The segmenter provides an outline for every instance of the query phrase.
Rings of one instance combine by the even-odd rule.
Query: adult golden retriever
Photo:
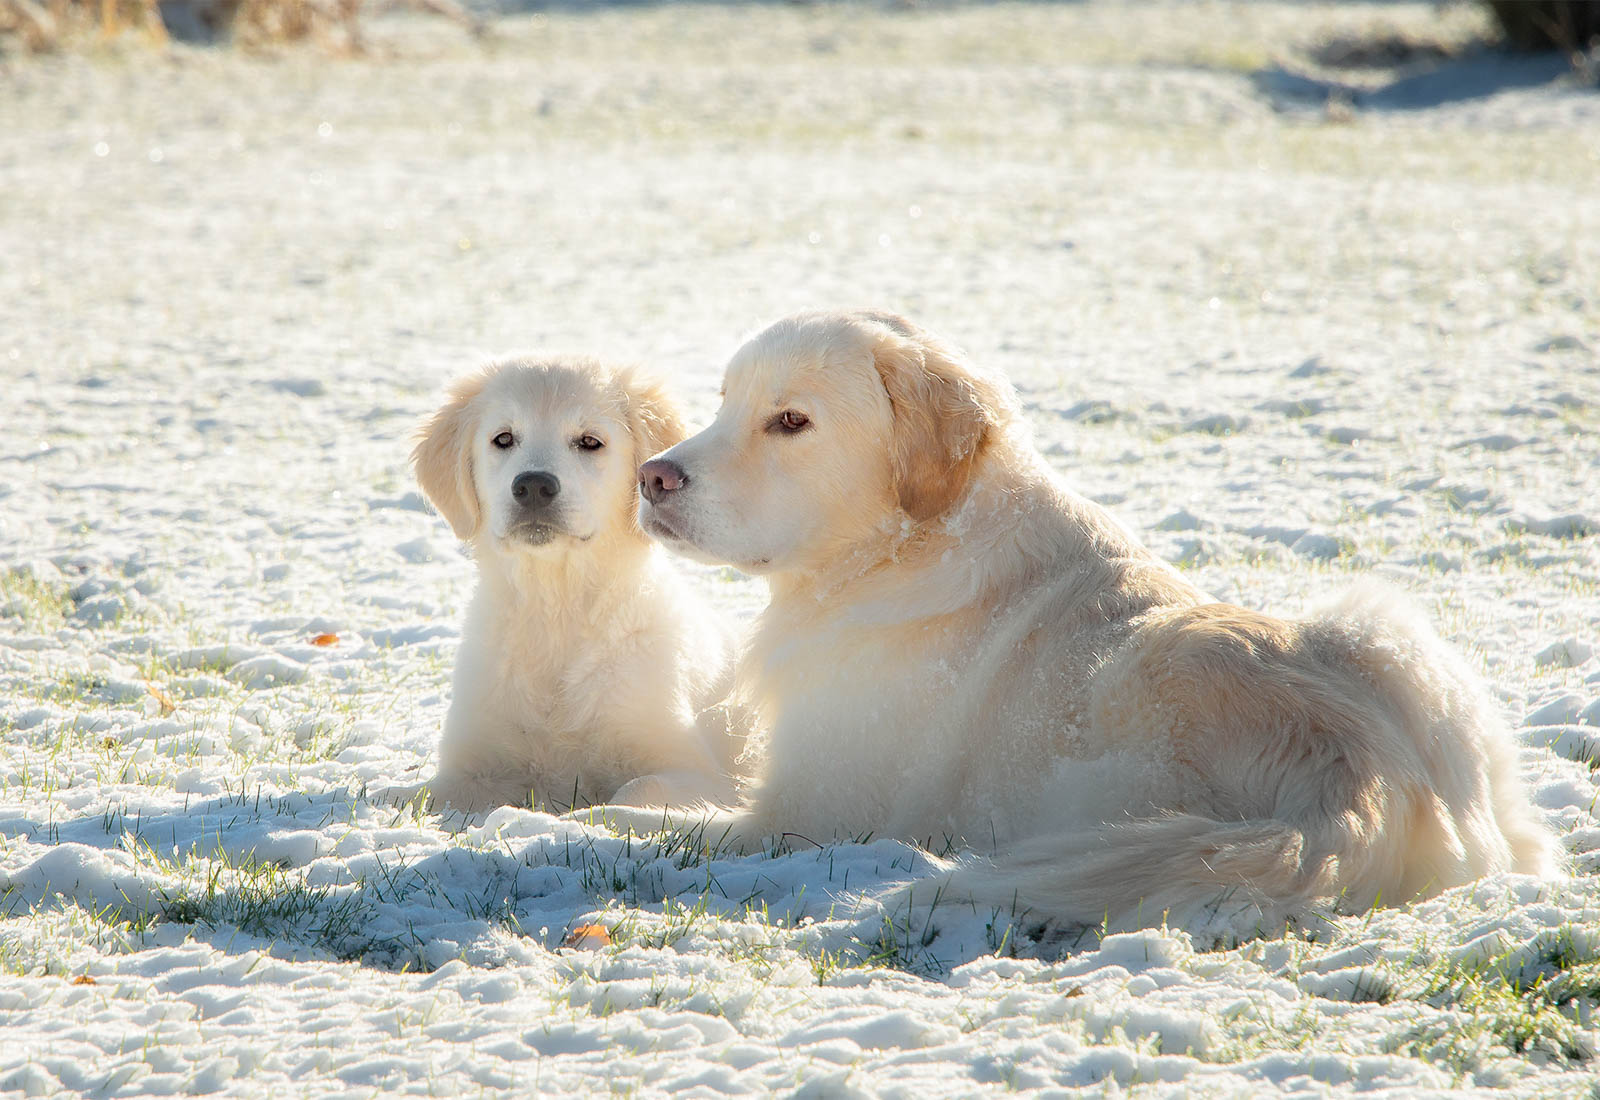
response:
[[[737,351],[726,371],[723,404],[712,425],[641,467],[642,525],[678,552],[766,576],[772,595],[740,667],[738,691],[762,730],[755,781],[743,808],[709,814],[707,833],[744,843],[786,831],[819,840],[873,833],[943,847],[952,841],[988,854],[954,864],[944,895],[1030,909],[1039,917],[1117,927],[1193,918],[1228,895],[1258,924],[1275,924],[1316,899],[1336,898],[1352,909],[1409,900],[1499,869],[1553,873],[1556,847],[1520,788],[1512,744],[1465,664],[1387,593],[1360,591],[1323,616],[1293,622],[1210,600],[1097,506],[1068,489],[1033,448],[1009,384],[897,315],[805,313],[776,323]],[[663,825],[660,811],[618,809],[602,816],[642,831]]]
[[[684,438],[683,418],[657,383],[634,370],[587,359],[500,362],[455,382],[445,403],[420,429],[412,460],[423,492],[475,554],[480,577],[466,617],[432,792],[434,803],[470,812],[505,804],[563,807],[600,801],[673,803],[732,798],[729,770],[738,747],[711,707],[725,695],[732,678],[733,642],[730,630],[693,599],[636,522],[636,469],[648,456]]]

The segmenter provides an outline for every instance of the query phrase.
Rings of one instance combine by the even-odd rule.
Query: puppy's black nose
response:
[[[552,474],[540,471],[525,471],[515,478],[512,485],[512,493],[515,500],[526,507],[537,507],[547,505],[560,494],[560,481]]]
[[[639,468],[640,491],[652,504],[659,504],[668,494],[679,490],[688,483],[689,477],[682,467],[669,460],[657,458],[646,462]]]

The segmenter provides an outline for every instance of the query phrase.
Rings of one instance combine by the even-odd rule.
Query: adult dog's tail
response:
[[[1023,922],[1079,924],[1117,930],[1168,923],[1176,927],[1227,927],[1236,937],[1281,928],[1286,919],[1333,891],[1335,859],[1308,855],[1304,834],[1279,820],[1223,822],[1187,814],[1174,814],[1136,822],[1032,838],[1012,844],[990,859],[971,858],[955,862],[945,877],[899,890],[889,906],[932,904],[936,890],[942,902],[962,902],[1007,913]]]

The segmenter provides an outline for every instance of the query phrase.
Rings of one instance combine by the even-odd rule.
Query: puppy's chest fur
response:
[[[684,680],[683,637],[661,623],[647,591],[623,593],[621,578],[609,597],[584,604],[569,598],[545,600],[485,583],[474,596],[457,665],[451,710],[441,748],[441,764],[470,774],[525,775],[550,797],[571,798],[575,785],[584,799],[603,799],[634,776],[699,762],[692,707]]]
[[[537,739],[541,735],[556,737],[581,731],[602,721],[608,695],[579,689],[613,672],[608,666],[627,660],[617,645],[608,645],[603,631],[576,633],[541,618],[518,622],[513,619],[501,624],[499,651],[494,656],[494,682],[489,689],[515,724]]]
[[[505,608],[498,611],[497,651],[490,656],[495,682],[488,689],[500,701],[509,722],[527,736],[530,749],[545,743],[569,759],[575,740],[600,752],[609,732],[639,724],[637,691],[649,684],[654,705],[663,712],[663,725],[669,724],[674,701],[671,678],[662,666],[652,662],[649,608],[625,603],[589,615],[542,616],[537,609]]]

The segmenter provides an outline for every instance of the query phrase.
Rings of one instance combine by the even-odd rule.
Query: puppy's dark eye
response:
[[[510,449],[514,444],[515,440],[511,432],[507,431],[503,431],[492,438],[491,442],[497,449]]]
[[[587,451],[597,451],[605,446],[604,441],[592,434],[584,434],[575,441],[575,445],[581,449]]]
[[[780,413],[769,423],[769,428],[791,434],[798,433],[810,426],[810,419],[804,414],[796,410],[790,409]]]

